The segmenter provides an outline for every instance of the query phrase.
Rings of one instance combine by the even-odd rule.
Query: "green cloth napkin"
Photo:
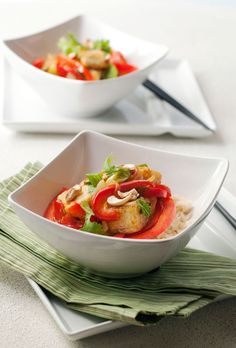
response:
[[[63,300],[73,309],[110,319],[123,321],[129,323],[140,325],[155,323],[165,316],[175,316],[184,317],[189,315],[196,310],[210,303],[219,295],[236,295],[236,260],[231,259],[195,250],[185,249],[176,256],[163,265],[160,269],[134,279],[108,279],[92,274],[51,247],[31,232],[19,219],[8,204],[7,198],[10,193],[35,174],[43,166],[39,163],[28,163],[20,173],[0,183],[0,260],[14,269],[29,277],[46,289]]]

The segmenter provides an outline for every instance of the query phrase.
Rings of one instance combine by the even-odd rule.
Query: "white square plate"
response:
[[[126,326],[126,324],[119,322],[107,320],[75,311],[67,308],[64,302],[49,293],[32,280],[28,279],[29,282],[39,297],[62,331],[69,339],[74,340],[80,339],[124,326]],[[236,258],[236,236],[235,229],[230,225],[216,208],[213,209],[204,224],[188,245],[189,247],[211,252],[227,257]],[[230,211],[235,212],[236,202],[236,198],[223,188],[217,200]]]
[[[49,110],[44,102],[30,87],[27,83],[10,68],[9,64],[5,60],[4,67],[5,82],[4,86],[3,115],[2,121],[4,125],[13,130],[27,132],[64,133],[76,133],[84,129],[88,129],[108,134],[155,136],[167,133],[180,137],[203,137],[211,135],[212,133],[188,118],[171,106],[165,102],[161,101],[150,92],[141,86],[132,94],[117,104],[105,113],[99,116],[85,119],[65,118],[58,116],[53,112]],[[153,73],[151,77],[161,87],[193,112],[210,127],[215,130],[216,126],[214,121],[193,74],[187,61],[175,59],[166,59],[158,65],[158,67]]]

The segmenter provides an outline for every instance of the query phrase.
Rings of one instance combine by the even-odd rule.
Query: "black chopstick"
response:
[[[214,130],[208,126],[195,115],[189,110],[175,99],[150,80],[148,79],[143,82],[143,86],[144,86],[156,95],[156,96],[165,101],[174,107],[188,117],[194,121],[202,126],[209,131],[214,132]]]
[[[234,228],[235,230],[236,228],[236,219],[227,211],[225,207],[221,206],[223,205],[221,204],[217,201],[216,200],[215,206],[221,213],[225,218]]]

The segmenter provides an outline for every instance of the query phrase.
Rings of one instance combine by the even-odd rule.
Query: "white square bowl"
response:
[[[29,181],[14,192],[9,197],[10,204],[25,224],[41,238],[66,255],[92,271],[110,277],[131,277],[147,272],[158,267],[181,250],[190,240],[200,227],[212,208],[228,170],[228,161],[224,159],[195,157],[166,152],[132,144],[118,140],[90,131],[85,131],[78,134],[61,153]],[[86,173],[99,171],[104,160],[111,152],[117,163],[137,163],[146,162],[152,168],[161,172],[163,176],[163,183],[170,187],[173,195],[180,194],[190,200],[193,206],[193,214],[189,226],[176,236],[160,240],[150,240],[126,239],[103,236],[77,230],[58,224],[46,219],[42,216],[48,204],[64,186],[69,187],[81,181]]]
[[[167,47],[163,45],[154,44],[129,35],[100,22],[88,16],[82,15],[55,26],[47,30],[32,35],[4,41],[3,46],[5,56],[9,63],[42,98],[48,105],[52,109],[60,115],[66,116],[85,117],[93,116],[101,113],[109,108],[115,103],[123,98],[144,81],[155,66],[167,53]],[[67,79],[47,73],[31,65],[32,61],[39,57],[43,57],[50,53],[58,52],[57,43],[60,38],[69,32],[73,32],[80,41],[90,38],[93,39],[108,39],[112,47],[116,50],[121,51],[130,63],[138,67],[137,71],[128,74],[120,77],[105,80],[95,81],[83,81]]]

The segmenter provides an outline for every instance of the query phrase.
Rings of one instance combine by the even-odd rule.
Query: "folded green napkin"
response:
[[[43,166],[39,163],[32,164],[30,163],[18,174],[0,183],[0,260],[4,263],[34,280],[46,289],[63,300],[73,309],[110,319],[118,320],[138,325],[154,323],[166,316],[177,316],[184,317],[213,301],[218,295],[236,295],[236,260],[231,259],[195,250],[185,249],[159,269],[135,279],[108,279],[94,275],[76,263],[70,260],[38,238],[20,221],[8,204],[7,199],[9,194],[38,171]]]

